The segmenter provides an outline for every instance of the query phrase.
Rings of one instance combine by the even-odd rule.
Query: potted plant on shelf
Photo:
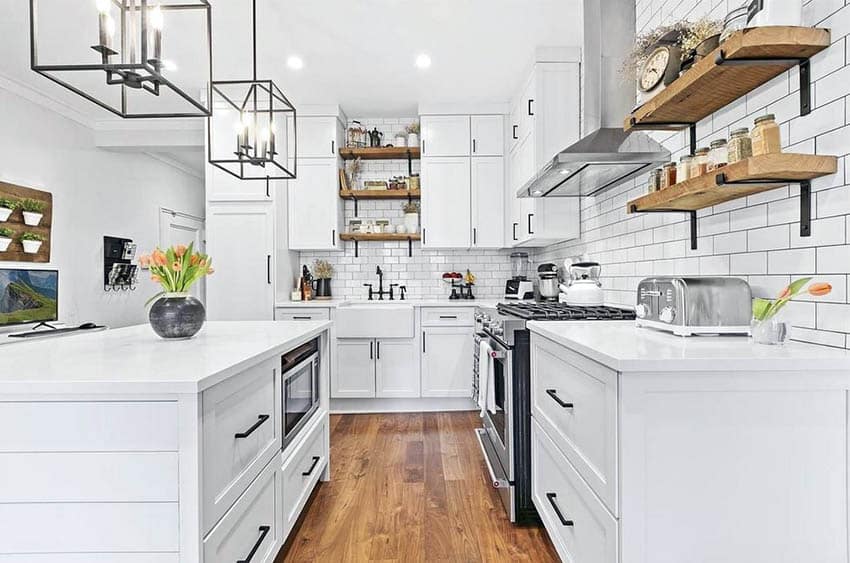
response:
[[[46,207],[46,203],[33,199],[25,199],[20,203],[23,213],[24,223],[28,226],[38,226],[43,218],[43,212]]]
[[[200,301],[188,292],[196,281],[214,272],[209,255],[194,251],[192,243],[188,246],[177,245],[163,251],[158,247],[149,255],[142,255],[139,260],[141,267],[150,269],[152,280],[162,286],[162,291],[151,297],[145,305],[151,304],[148,318],[155,333],[165,339],[187,339],[193,337],[202,327],[205,321],[205,307]]]
[[[30,254],[37,254],[44,240],[43,236],[33,232],[26,232],[21,235],[20,240],[22,244],[24,252]]]
[[[7,198],[0,198],[0,222],[4,222],[7,221],[13,211],[19,206],[19,202],[15,200]]]
[[[407,137],[407,147],[419,147],[419,140],[420,126],[419,122],[414,122],[406,127]]]
[[[813,278],[809,277],[799,279],[793,282],[782,291],[775,300],[759,298],[753,299],[753,318],[751,326],[751,333],[754,340],[757,344],[778,345],[783,344],[787,336],[787,327],[785,322],[778,321],[776,317],[786,304],[802,293],[805,287]],[[809,295],[817,297],[826,295],[831,292],[832,286],[828,283],[812,283],[806,290]]]
[[[313,284],[313,298],[319,300],[327,300],[332,298],[331,285],[331,280],[334,273],[334,267],[326,260],[318,259],[314,261],[313,274],[314,279]]]
[[[417,202],[408,202],[403,206],[404,216],[404,223],[406,232],[412,234],[417,233],[419,228],[419,217],[420,207]]]
[[[0,252],[5,252],[8,248],[13,239],[14,232],[10,228],[0,227]]]

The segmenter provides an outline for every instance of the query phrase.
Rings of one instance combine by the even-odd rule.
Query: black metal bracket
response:
[[[354,202],[354,217],[357,218],[359,213],[359,203],[357,198],[355,195],[351,195]]]
[[[787,179],[750,179],[734,181],[728,181],[726,177],[725,173],[720,173],[715,176],[716,185],[721,186],[750,185],[774,185],[778,187],[791,184],[799,184],[800,188],[800,237],[807,237],[811,235],[811,180]]]
[[[636,130],[659,131],[673,131],[685,129],[689,129],[689,139],[690,155],[692,156],[696,153],[697,147],[697,142],[696,123],[692,122],[656,122],[637,124],[636,118],[632,117],[630,121],[631,128]]]
[[[408,176],[412,176],[412,156],[410,148],[408,148],[407,152],[408,172]]]
[[[795,65],[799,66],[800,93],[800,116],[808,115],[811,111],[811,83],[810,60],[807,58],[776,58],[772,57],[758,58],[745,58],[727,59],[724,52],[722,50],[716,55],[715,62],[716,66],[727,65],[758,65],[762,66],[771,65],[785,66],[790,67]]]
[[[676,212],[689,214],[690,224],[690,245],[692,250],[696,250],[698,247],[697,243],[698,229],[698,223],[697,212],[693,210],[667,209],[658,209],[638,210],[635,205],[631,205],[630,210],[631,213],[672,213]]]
[[[358,240],[354,240],[355,252],[355,257],[359,257],[359,242]]]
[[[408,246],[408,257],[413,257],[413,240],[412,236],[407,238]],[[359,257],[359,241],[355,239],[354,242],[355,253],[354,257]]]

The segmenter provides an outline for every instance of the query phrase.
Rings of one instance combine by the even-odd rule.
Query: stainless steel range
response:
[[[474,395],[477,399],[479,393],[482,361],[478,358],[481,340],[486,340],[490,347],[490,359],[493,363],[493,377],[491,383],[495,392],[495,413],[485,409],[482,427],[476,433],[485,458],[493,486],[498,489],[511,521],[519,524],[537,521],[538,517],[531,498],[530,406],[530,335],[525,323],[529,320],[626,320],[635,319],[634,311],[607,306],[591,307],[572,306],[561,303],[514,302],[500,304],[496,307],[478,307],[475,317]]]

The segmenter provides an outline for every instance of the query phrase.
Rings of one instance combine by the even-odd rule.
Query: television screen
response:
[[[58,317],[58,270],[0,269],[0,326],[38,322],[55,321]]]

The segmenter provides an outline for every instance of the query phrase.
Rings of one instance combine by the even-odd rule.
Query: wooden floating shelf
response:
[[[422,238],[419,233],[414,234],[402,233],[404,234],[392,233],[344,233],[340,235],[340,240],[345,241],[365,242],[366,241],[401,241],[405,242],[410,241],[418,241]]]
[[[339,196],[343,199],[354,200],[380,200],[403,199],[420,199],[422,190],[349,190],[342,189]]]
[[[743,96],[794,66],[801,65],[801,114],[807,114],[810,108],[809,98],[810,94],[808,58],[830,46],[830,30],[817,28],[776,26],[746,29],[735,33],[707,56],[699,61],[657,95],[627,116],[624,123],[624,130],[639,129],[676,130],[692,125]]]
[[[406,159],[420,159],[420,147],[372,147],[356,148],[346,147],[338,149],[340,156],[345,160],[352,160],[358,158],[365,160],[383,160]]]
[[[831,156],[785,153],[778,153],[751,157],[743,161],[733,163],[720,169],[630,201],[627,208],[628,213],[671,211],[694,211],[783,186],[795,182],[804,182],[819,177],[835,173],[837,169],[837,157]]]

